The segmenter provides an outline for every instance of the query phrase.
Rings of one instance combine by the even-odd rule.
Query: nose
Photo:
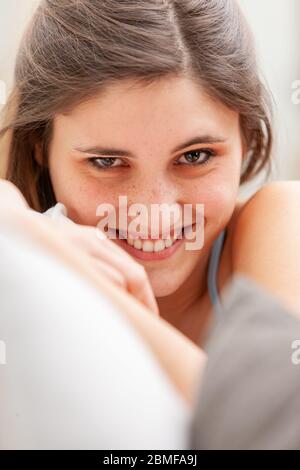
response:
[[[163,237],[170,234],[173,235],[176,229],[181,230],[182,224],[182,205],[180,201],[180,188],[175,184],[168,180],[158,179],[152,180],[143,179],[127,199],[128,217],[128,223],[139,218],[139,232],[148,237],[152,235],[159,237]],[[133,235],[136,231],[129,226],[129,230]],[[135,227],[134,222],[131,227]]]
[[[132,194],[132,198],[135,202],[143,204],[149,206],[153,204],[162,204],[164,203],[169,205],[178,203],[180,196],[180,187],[173,181],[169,178],[154,174],[146,178],[141,179],[138,185],[135,190],[135,194]]]

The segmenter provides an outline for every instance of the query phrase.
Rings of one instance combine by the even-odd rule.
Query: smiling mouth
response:
[[[130,253],[137,257],[145,260],[162,259],[167,257],[174,253],[179,246],[185,239],[185,234],[189,231],[193,231],[195,227],[195,223],[194,225],[188,227],[182,228],[181,232],[178,233],[165,239],[149,239],[133,238],[129,236],[126,238],[119,238],[119,232],[117,229],[117,238],[124,248]]]

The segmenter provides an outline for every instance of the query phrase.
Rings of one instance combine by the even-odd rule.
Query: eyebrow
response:
[[[128,150],[109,147],[93,146],[95,147],[76,147],[73,149],[82,153],[90,154],[118,156],[125,156],[135,158],[134,154]],[[172,153],[178,152],[178,151],[182,150],[187,147],[198,144],[215,144],[227,142],[225,138],[219,136],[205,135],[197,136],[192,138],[173,149]]]

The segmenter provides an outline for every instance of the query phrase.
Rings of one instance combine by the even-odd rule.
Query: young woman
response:
[[[221,295],[224,287],[234,274],[239,272],[251,277],[276,296],[298,314],[300,310],[299,278],[300,210],[300,185],[296,182],[268,183],[245,203],[237,200],[239,186],[269,166],[272,141],[269,100],[257,70],[251,35],[236,2],[232,0],[186,0],[70,1],[53,0],[41,2],[22,41],[16,63],[14,88],[8,101],[2,135],[9,137],[6,178],[19,189],[31,209],[43,212],[60,202],[65,206],[69,217],[75,224],[57,224],[58,235],[86,252],[93,267],[141,301],[163,320],[172,325],[198,346],[203,344],[213,309],[221,313]],[[118,210],[118,197],[126,194],[129,205],[137,202],[149,206],[156,203],[204,205],[204,247],[189,252],[181,242],[161,251],[165,254],[144,253],[142,242],[132,245],[132,240],[98,240],[94,231],[99,219],[95,212],[100,203],[109,203]]]

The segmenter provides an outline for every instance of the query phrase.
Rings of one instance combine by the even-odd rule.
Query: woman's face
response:
[[[182,209],[186,203],[192,205],[194,218],[196,204],[203,204],[205,226],[203,247],[196,250],[187,250],[184,243],[178,243],[177,249],[169,249],[169,256],[158,259],[140,259],[141,250],[133,248],[125,241],[117,239],[113,241],[129,251],[146,268],[155,296],[160,297],[173,293],[184,283],[199,263],[203,262],[212,242],[228,222],[234,209],[239,185],[243,149],[238,114],[208,97],[200,86],[188,79],[176,77],[158,80],[150,86],[133,86],[134,82],[124,81],[110,87],[102,94],[75,107],[71,113],[57,115],[54,120],[53,135],[49,151],[49,171],[56,199],[67,206],[69,217],[78,223],[95,226],[100,222],[96,212],[98,206],[104,203],[113,204],[118,215],[119,195],[127,196],[128,209],[132,203],[145,204],[148,209],[154,204],[179,205]],[[108,153],[103,149],[116,149],[113,153]]]

